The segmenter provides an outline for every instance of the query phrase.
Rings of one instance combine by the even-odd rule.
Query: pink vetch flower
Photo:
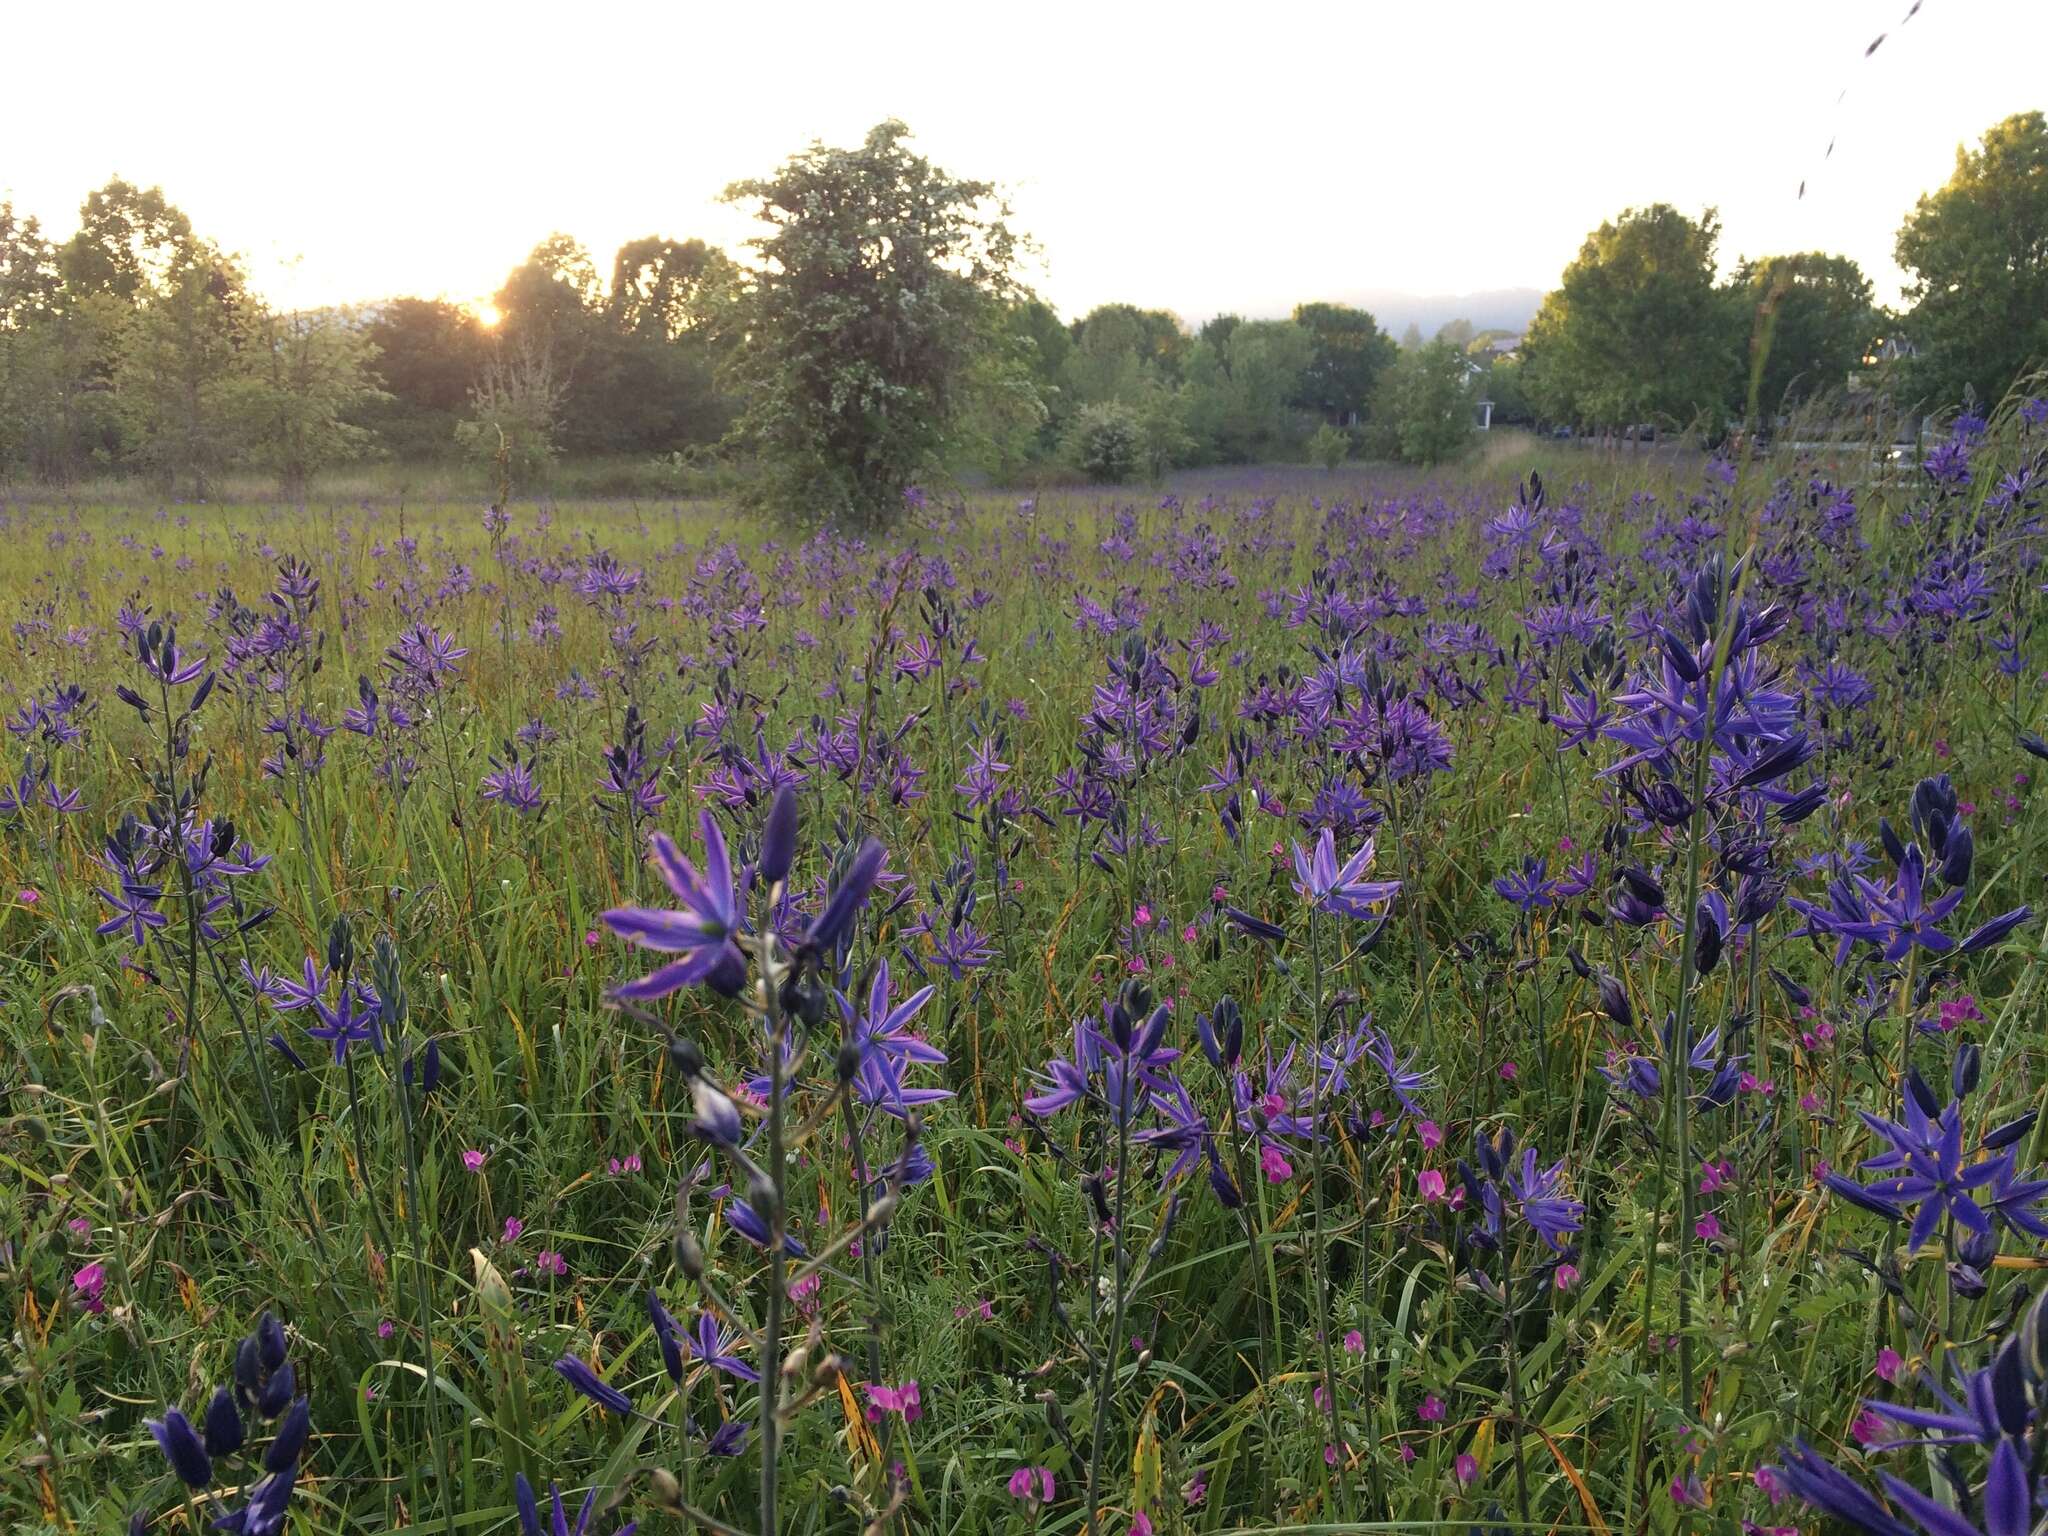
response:
[[[1561,1291],[1567,1291],[1573,1288],[1581,1277],[1577,1265],[1566,1263],[1558,1266],[1554,1275],[1555,1288]]]
[[[75,1235],[83,1237],[89,1237],[93,1230],[91,1221],[87,1218],[77,1217],[69,1220],[66,1225],[68,1230]]]
[[[1798,1102],[1800,1109],[1810,1115],[1817,1115],[1822,1113],[1824,1106],[1822,1101],[1815,1093],[1809,1092],[1802,1096]]]
[[[41,900],[41,894],[35,887],[23,887],[17,891],[17,901],[24,906],[32,906]]]
[[[461,1154],[461,1160],[466,1170],[472,1173],[480,1173],[484,1166],[487,1158],[487,1153],[477,1149],[464,1149]]]
[[[1150,925],[1153,919],[1153,915],[1148,905],[1140,903],[1135,910],[1134,919],[1135,926],[1145,927]]]
[[[1730,1163],[1723,1159],[1706,1161],[1702,1163],[1698,1192],[1704,1196],[1716,1193],[1729,1183],[1734,1172]]]
[[[1184,943],[1193,944],[1199,940],[1199,934],[1195,924],[1190,922],[1183,928],[1181,936]]]
[[[1503,1061],[1499,1069],[1499,1075],[1504,1081],[1512,1082],[1516,1080],[1518,1072],[1517,1064],[1513,1060]]]
[[[523,1220],[517,1217],[508,1216],[504,1222],[502,1242],[509,1245],[517,1241],[523,1232],[524,1226]]]
[[[1415,1448],[1410,1444],[1403,1442],[1399,1448],[1399,1455],[1404,1465],[1412,1464],[1416,1460],[1417,1454]]]
[[[601,941],[599,931],[595,929],[589,929],[583,936],[583,942],[586,947],[594,949],[598,947]]]
[[[608,1160],[607,1171],[611,1176],[616,1177],[627,1174],[639,1174],[643,1167],[639,1153],[631,1153],[622,1159],[615,1157]]]
[[[1859,1412],[1851,1426],[1851,1434],[1859,1444],[1866,1447],[1886,1438],[1888,1433],[1883,1419],[1867,1408]]]
[[[1445,1194],[1445,1180],[1442,1171],[1434,1169],[1424,1169],[1417,1174],[1417,1194],[1423,1201],[1433,1202],[1443,1199]]]
[[[1363,1335],[1359,1330],[1353,1329],[1345,1334],[1342,1343],[1343,1348],[1348,1354],[1359,1355],[1364,1352],[1365,1345]]]
[[[1135,1513],[1129,1526],[1127,1536],[1154,1536],[1154,1525],[1147,1513],[1140,1511]]]
[[[1879,1350],[1875,1364],[1875,1374],[1884,1381],[1891,1384],[1898,1384],[1902,1373],[1904,1364],[1902,1357],[1887,1345]]]
[[[822,1277],[819,1273],[812,1273],[790,1287],[789,1295],[801,1314],[808,1318],[816,1313]]]
[[[377,1325],[376,1332],[379,1340],[389,1340],[395,1332],[395,1323],[389,1319],[382,1319]]]
[[[1425,1119],[1418,1122],[1417,1133],[1425,1149],[1431,1151],[1439,1149],[1443,1143],[1443,1131],[1435,1120]]]
[[[1294,1169],[1277,1146],[1269,1143],[1263,1147],[1261,1154],[1261,1167],[1267,1180],[1274,1184],[1286,1183],[1293,1175]]]
[[[1769,1466],[1759,1466],[1754,1470],[1752,1477],[1756,1487],[1766,1496],[1770,1504],[1775,1507],[1785,1498],[1786,1492]]]
[[[1938,1028],[1944,1032],[1952,1031],[1965,1023],[1981,1020],[1983,1016],[1979,1010],[1973,995],[1964,994],[1943,1000],[1939,1005]]]
[[[1458,1482],[1464,1486],[1468,1486],[1477,1479],[1478,1465],[1475,1457],[1469,1453],[1461,1453],[1455,1458],[1454,1471]]]
[[[878,1423],[884,1413],[898,1413],[907,1424],[916,1422],[922,1415],[921,1393],[917,1379],[910,1379],[895,1387],[869,1383],[865,1388],[869,1399],[867,1415],[870,1422]]]
[[[1051,1502],[1055,1495],[1055,1483],[1053,1474],[1048,1467],[1019,1466],[1010,1475],[1007,1486],[1010,1495],[1035,1510],[1037,1506]]]
[[[1445,1406],[1442,1400],[1433,1394],[1425,1395],[1418,1412],[1421,1421],[1427,1423],[1441,1422],[1445,1416]]]
[[[78,1303],[83,1310],[92,1314],[99,1314],[104,1311],[105,1267],[103,1263],[96,1261],[77,1270],[72,1278],[72,1285]]]
[[[1706,1503],[1705,1490],[1696,1473],[1689,1471],[1682,1476],[1674,1476],[1669,1486],[1669,1493],[1674,1503],[1681,1507],[1704,1507]]]
[[[994,1321],[994,1311],[992,1302],[987,1298],[980,1298],[976,1303],[959,1305],[954,1308],[954,1317],[963,1320],[977,1316],[984,1321]]]
[[[1198,1506],[1206,1496],[1207,1480],[1205,1473],[1197,1472],[1184,1488],[1183,1497],[1186,1504],[1191,1507]]]
[[[536,1258],[536,1266],[542,1273],[549,1274],[558,1279],[567,1277],[568,1269],[565,1257],[558,1251],[543,1249]]]
[[[1709,1211],[1701,1214],[1694,1223],[1694,1230],[1697,1237],[1704,1242],[1716,1242],[1726,1236],[1715,1212]]]

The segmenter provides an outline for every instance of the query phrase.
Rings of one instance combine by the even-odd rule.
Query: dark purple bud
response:
[[[167,1409],[162,1420],[146,1420],[145,1424],[174,1473],[190,1488],[202,1491],[213,1482],[211,1462],[198,1434],[179,1409],[172,1407]]]
[[[1727,915],[1724,902],[1717,891],[1709,891],[1700,899],[1695,915],[1694,957],[1696,971],[1701,977],[1710,974],[1717,963],[1725,943]]]
[[[262,1365],[262,1351],[258,1341],[253,1335],[242,1340],[238,1346],[233,1369],[234,1378],[246,1401],[253,1403],[267,1373]]]
[[[204,1444],[209,1457],[229,1456],[242,1447],[245,1437],[245,1428],[233,1394],[225,1387],[219,1387],[210,1399],[204,1417]]]
[[[1942,850],[1939,872],[1944,884],[1952,888],[1966,886],[1971,873],[1974,851],[1974,837],[1969,828],[1958,824],[1951,826]]]
[[[870,837],[862,844],[836,888],[831,893],[822,912],[812,925],[806,937],[806,946],[818,950],[832,950],[849,928],[870,893],[886,859],[886,852],[878,841]]]
[[[1978,1084],[1981,1065],[1981,1051],[1976,1044],[1967,1042],[1959,1047],[1952,1068],[1952,1095],[1958,1099],[1967,1097]]]
[[[276,1419],[290,1405],[295,1389],[295,1370],[287,1362],[272,1374],[259,1393],[256,1404],[259,1413],[266,1419]]]
[[[2032,916],[2031,907],[2023,905],[1984,924],[1967,936],[1959,946],[1959,953],[1974,953],[1997,944]]]
[[[794,789],[786,785],[777,790],[764,827],[758,868],[762,879],[772,886],[786,879],[792,863],[798,824],[798,804]]]
[[[1283,929],[1271,923],[1253,916],[1233,906],[1225,906],[1222,910],[1223,916],[1234,926],[1251,937],[1269,943],[1278,944],[1284,940],[1285,934]]]
[[[1906,1090],[1927,1116],[1933,1118],[1939,1115],[1941,1107],[1929,1085],[1916,1066],[1907,1073]]]
[[[656,1334],[665,1369],[678,1386],[682,1385],[685,1361],[681,1352],[676,1321],[660,1300],[656,1292],[651,1289],[646,1294],[647,1310]]]
[[[1223,1168],[1212,1143],[1208,1150],[1208,1175],[1210,1186],[1221,1204],[1227,1209],[1239,1209],[1243,1203],[1242,1196]]]
[[[294,1402],[279,1425],[276,1435],[264,1454],[263,1463],[267,1472],[287,1474],[296,1467],[303,1453],[310,1431],[310,1410],[308,1400],[302,1396]]]
[[[2044,761],[2048,761],[2048,742],[2040,734],[2029,732],[2020,732],[2015,739],[2022,750]]]
[[[607,1411],[629,1416],[632,1410],[632,1400],[624,1393],[607,1383],[584,1361],[572,1355],[565,1355],[554,1362],[553,1369],[577,1392]]]
[[[1862,1185],[1839,1174],[1830,1173],[1823,1176],[1821,1182],[1831,1191],[1855,1205],[1896,1222],[1904,1220],[1904,1214],[1898,1205],[1872,1193]]]
[[[308,1065],[281,1033],[273,1031],[268,1037],[268,1043],[284,1057],[294,1070],[302,1072],[310,1070]]]
[[[1660,643],[1664,654],[1674,669],[1686,682],[1698,682],[1702,674],[1698,661],[1691,648],[1666,629],[1659,629]]]
[[[1769,973],[1788,1001],[1795,1007],[1804,1008],[1811,1004],[1811,993],[1783,971],[1773,967]]]
[[[1636,1018],[1624,983],[1611,973],[1602,971],[1598,977],[1597,986],[1603,1011],[1617,1027],[1625,1031],[1631,1031],[1635,1028]]]
[[[424,1046],[421,1085],[423,1093],[430,1094],[436,1090],[440,1081],[442,1068],[441,1051],[437,1037],[430,1037]]]
[[[515,1474],[515,1502],[522,1536],[542,1536],[541,1518],[535,1493],[526,1475],[522,1472]]]
[[[1887,818],[1880,817],[1879,826],[1880,841],[1895,868],[1905,861],[1905,846]]]
[[[1666,899],[1664,889],[1647,870],[1634,866],[1624,866],[1620,872],[1620,878],[1640,901],[1651,907],[1663,908]]]
[[[1798,791],[1776,809],[1776,814],[1782,825],[1795,825],[1810,817],[1825,801],[1825,787],[1821,783],[1815,782]]]
[[[1737,787],[1746,788],[1773,782],[1803,765],[1816,754],[1817,749],[1811,739],[1802,732],[1768,747],[1736,780]]]
[[[266,1371],[274,1371],[285,1364],[287,1349],[287,1338],[282,1323],[267,1309],[260,1317],[253,1335],[259,1347],[261,1362]]]
[[[187,708],[191,712],[196,712],[205,702],[215,687],[218,673],[210,670],[205,676]]]
[[[1986,1151],[1995,1152],[2002,1151],[2016,1144],[2030,1133],[2038,1117],[2038,1110],[2029,1110],[2016,1118],[1993,1129],[1984,1136],[1982,1146]]]
[[[738,1145],[742,1132],[741,1118],[735,1101],[700,1074],[691,1079],[689,1084],[693,1117],[692,1129],[699,1135],[717,1145],[733,1147]]]

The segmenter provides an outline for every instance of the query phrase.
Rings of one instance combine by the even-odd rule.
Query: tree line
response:
[[[1283,320],[1220,315],[1191,328],[1169,311],[1116,302],[1066,321],[1018,277],[1027,245],[993,185],[953,176],[914,151],[904,124],[886,121],[849,149],[812,144],[770,175],[727,189],[766,230],[737,256],[695,241],[652,236],[622,245],[606,271],[571,237],[552,234],[507,275],[486,318],[443,300],[411,297],[313,313],[280,313],[251,291],[245,271],[159,191],[114,180],[85,198],[77,233],[59,243],[0,203],[0,475],[61,483],[103,471],[134,471],[174,494],[204,495],[228,467],[269,469],[289,496],[330,464],[374,454],[419,461],[461,453],[525,488],[541,484],[557,455],[622,455],[740,466],[746,498],[785,513],[866,522],[889,517],[909,484],[978,471],[1008,483],[1055,471],[1115,482],[1193,465],[1369,455],[1434,464],[1460,450],[1483,398],[1499,420],[1609,427],[1649,423],[1718,432],[1858,387],[1934,408],[1997,399],[2048,356],[2048,127],[2037,111],[1996,124],[1905,217],[1895,249],[1911,280],[1902,313],[1885,312],[1853,259],[1817,251],[1743,260],[1721,276],[1718,219],[1660,205],[1626,211],[1593,231],[1521,338],[1451,322],[1433,338],[1393,338],[1362,308],[1305,302]]]

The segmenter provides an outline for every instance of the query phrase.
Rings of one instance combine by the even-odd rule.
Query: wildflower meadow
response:
[[[1917,459],[1553,456],[1543,473],[1352,470],[1178,490],[911,495],[890,533],[790,535],[715,503],[10,504],[0,507],[0,613],[9,628],[0,806],[0,1518],[19,1532],[900,1532],[1783,1531],[2027,1535],[2041,1522],[2048,1377],[2043,908],[2047,404],[2025,395],[1947,426]]]

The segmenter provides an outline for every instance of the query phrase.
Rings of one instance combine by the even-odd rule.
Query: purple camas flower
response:
[[[701,873],[663,832],[650,834],[650,859],[681,904],[680,911],[622,907],[604,912],[603,919],[615,933],[642,947],[685,956],[614,990],[617,996],[637,1001],[657,999],[699,982],[726,996],[737,995],[747,976],[746,960],[736,941],[744,921],[743,896],[735,888],[725,840],[711,812],[705,811],[700,821],[705,847],[705,870]]]
[[[1324,828],[1310,852],[1298,843],[1293,845],[1294,890],[1324,910],[1340,916],[1363,920],[1378,916],[1374,909],[1385,905],[1400,889],[1400,881],[1369,881],[1364,878],[1374,862],[1374,840],[1369,838],[1341,867],[1337,861],[1333,834]]]

